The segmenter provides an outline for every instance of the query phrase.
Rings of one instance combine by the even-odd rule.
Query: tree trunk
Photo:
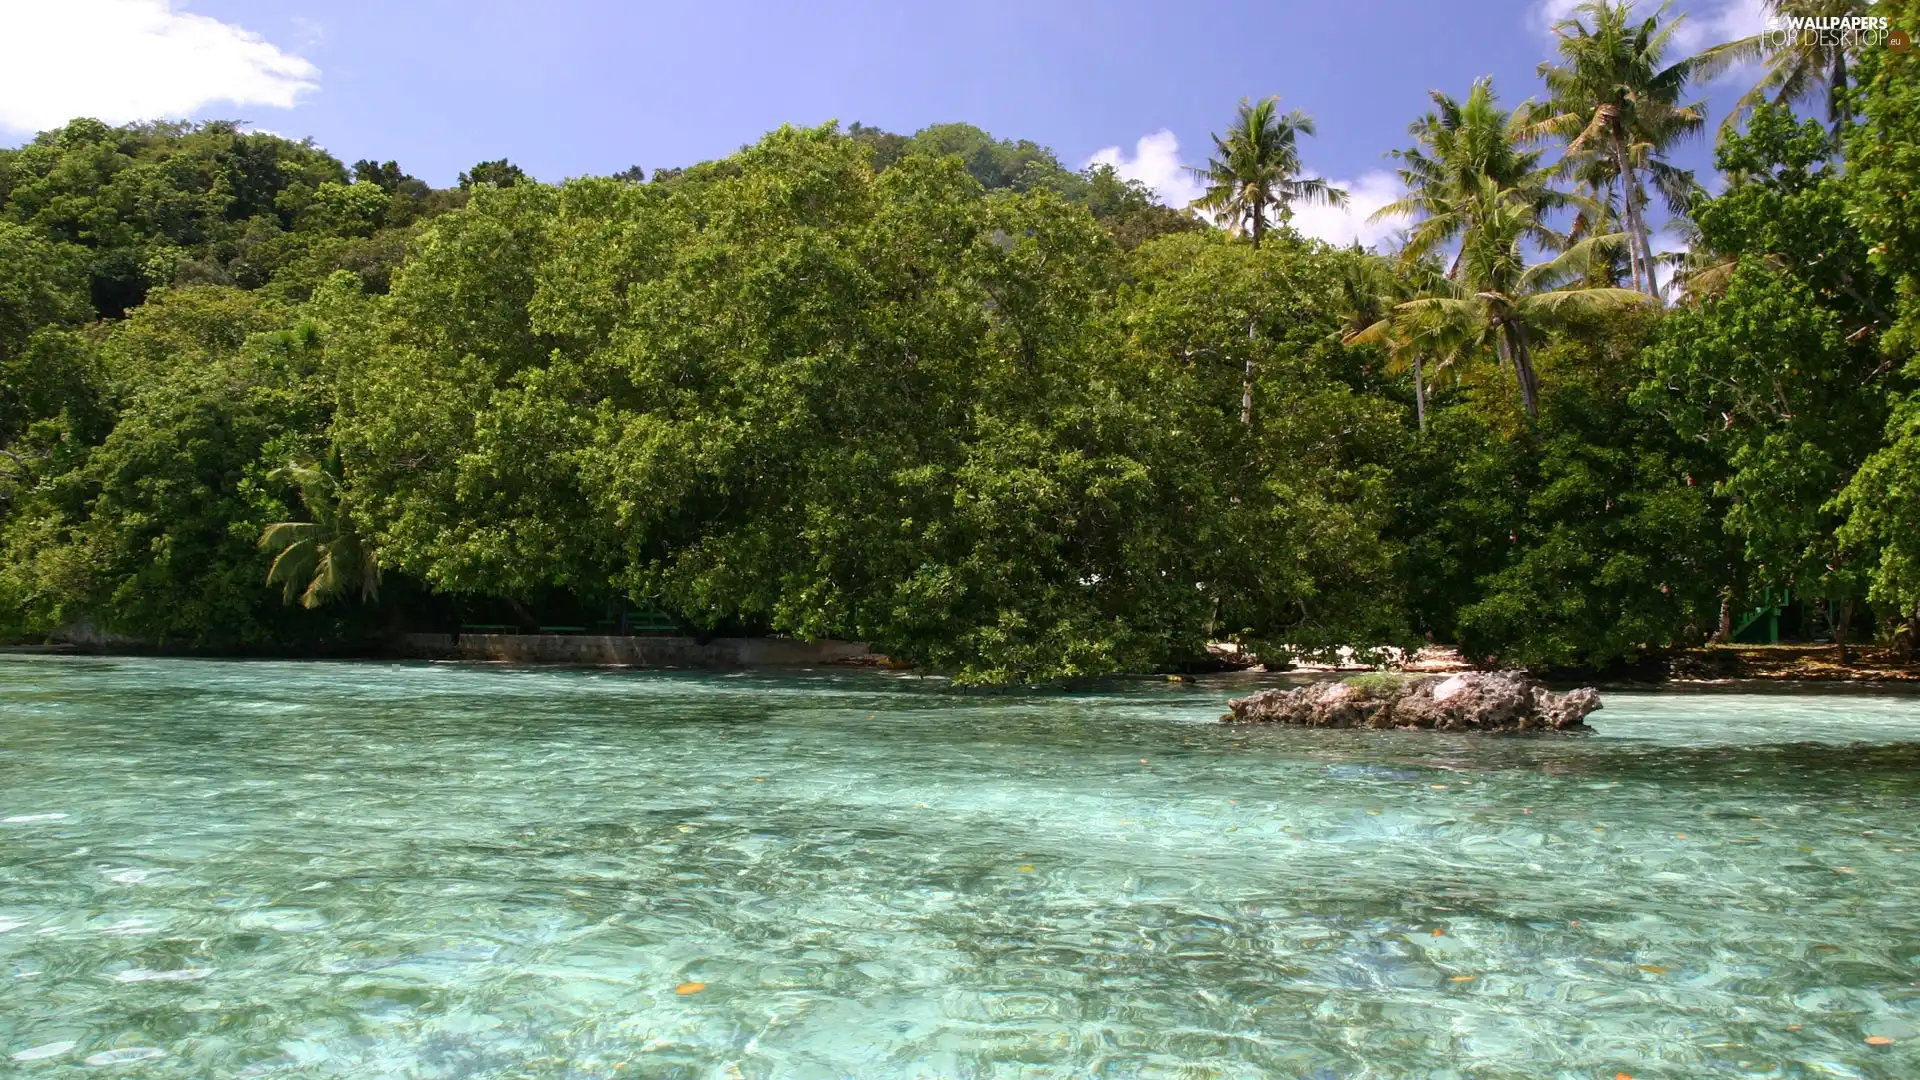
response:
[[[1611,137],[1614,161],[1621,178],[1624,212],[1629,238],[1629,253],[1635,288],[1651,295],[1657,295],[1656,282],[1651,261],[1650,242],[1647,236],[1640,206],[1643,196],[1636,171],[1632,169],[1620,132],[1614,130]]]
[[[1719,644],[1730,644],[1733,634],[1733,613],[1732,609],[1733,595],[1731,588],[1722,591],[1718,628],[1712,640]]]
[[[1243,425],[1250,425],[1252,402],[1252,390],[1254,363],[1252,356],[1252,345],[1256,339],[1255,324],[1251,319],[1249,325],[1249,352],[1245,364],[1243,378],[1243,391],[1241,421]]]
[[[1413,370],[1416,412],[1418,428],[1423,434],[1427,428],[1423,374],[1423,360],[1418,354],[1413,359]]]
[[[1829,73],[1828,102],[1829,119],[1832,125],[1833,141],[1832,153],[1836,161],[1840,160],[1843,150],[1843,133],[1852,118],[1846,91],[1848,72],[1845,57],[1845,50],[1835,48],[1833,66]]]
[[[1511,337],[1509,351],[1521,390],[1525,406],[1530,420],[1538,420],[1538,381],[1530,361],[1530,350],[1524,324],[1516,320],[1509,320],[1504,325]]]
[[[1850,660],[1847,633],[1854,607],[1854,601],[1849,597],[1842,605],[1840,616],[1835,622],[1833,628],[1834,639],[1838,652],[1838,661],[1843,666],[1849,666]]]
[[[508,596],[507,602],[525,632],[532,633],[537,632],[539,627],[539,621],[524,605],[521,601]]]

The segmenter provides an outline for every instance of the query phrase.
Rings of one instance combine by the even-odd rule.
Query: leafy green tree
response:
[[[1340,299],[1355,262],[1366,257],[1288,238],[1254,249],[1208,234],[1166,237],[1138,249],[1121,309],[1131,358],[1143,367],[1161,418],[1149,429],[1165,446],[1158,468],[1180,478],[1179,519],[1164,526],[1183,548],[1193,586],[1212,606],[1206,631],[1216,639],[1244,642],[1268,656],[1326,655],[1333,647],[1358,643],[1406,644],[1409,640],[1398,547],[1382,537],[1393,513],[1391,474],[1405,409],[1375,393],[1358,356],[1338,344]],[[1247,424],[1241,361],[1252,359],[1251,410],[1260,422]]]
[[[392,228],[404,228],[419,220],[453,208],[464,195],[458,189],[437,192],[424,182],[404,172],[397,162],[390,160],[382,163],[364,159],[353,164],[352,176],[355,183],[374,183],[389,195],[385,224]]]
[[[264,284],[273,267],[254,260],[263,239],[288,232],[322,185],[346,179],[341,163],[315,146],[258,133],[243,133],[231,122],[132,125],[114,128],[92,120],[77,120],[16,150],[0,151],[0,168],[8,177],[0,218],[35,228],[54,240],[75,244],[88,251],[91,300],[98,313],[115,318],[141,302],[150,286],[171,283],[182,264],[193,264],[191,280]]]
[[[360,327],[329,331],[344,355],[338,423],[348,495],[386,566],[447,592],[529,598],[543,589],[614,590],[676,612],[698,627],[857,637],[977,681],[1016,681],[1148,669],[1192,657],[1223,628],[1281,648],[1318,648],[1401,633],[1378,539],[1387,471],[1373,445],[1352,432],[1391,428],[1393,412],[1338,381],[1349,366],[1329,311],[1337,256],[1305,245],[1270,246],[1263,272],[1234,271],[1249,292],[1233,316],[1261,313],[1255,337],[1272,369],[1255,391],[1274,411],[1256,430],[1234,423],[1231,374],[1124,331],[1121,282],[1158,296],[1160,268],[1179,277],[1168,334],[1213,334],[1218,265],[1256,253],[1191,235],[1145,242],[1132,266],[1091,213],[1047,188],[985,192],[957,154],[910,153],[876,176],[870,148],[829,128],[779,131],[737,155],[640,186],[602,179],[477,191],[471,205],[430,224],[387,298],[370,300]]]
[[[1830,159],[1831,143],[1814,120],[1799,122],[1782,106],[1762,105],[1754,111],[1746,132],[1729,135],[1717,148],[1716,159],[1730,189],[1720,198],[1697,197],[1690,216],[1696,225],[1691,264],[1684,278],[1689,293],[1703,297],[1717,294],[1742,256],[1754,258],[1807,284],[1819,304],[1841,316],[1850,334],[1870,335],[1888,330],[1896,299],[1884,275],[1874,266],[1868,244],[1851,219],[1857,184],[1850,182]]]
[[[533,331],[528,312],[548,249],[556,192],[543,184],[475,187],[470,204],[428,223],[386,297],[348,317],[332,336],[341,357],[341,412],[334,424],[349,492],[385,565],[446,592],[525,597],[546,586],[592,589],[599,579],[583,575],[581,544],[588,544],[568,467],[547,430],[514,427],[514,410],[495,411],[495,398],[512,401],[531,392],[523,383],[541,378],[555,342]],[[563,426],[585,422],[575,407],[551,418]],[[603,181],[635,196],[650,188]]]
[[[1833,604],[1836,638],[1843,654],[1853,606],[1865,593],[1864,572],[1874,552],[1851,549],[1837,534],[1842,518],[1832,501],[1872,451],[1887,418],[1887,387],[1891,366],[1877,347],[1874,331],[1884,326],[1893,297],[1847,217],[1851,182],[1824,161],[1830,144],[1817,122],[1796,123],[1785,109],[1765,105],[1755,111],[1747,133],[1730,133],[1717,154],[1730,186],[1720,198],[1695,203],[1701,248],[1720,262],[1692,275],[1699,306],[1678,312],[1645,355],[1650,379],[1639,393],[1680,431],[1719,448],[1729,464],[1727,531],[1744,542],[1754,588],[1784,588]]]
[[[59,416],[68,407],[86,408],[94,393],[91,366],[66,330],[92,315],[86,289],[85,251],[74,245],[52,242],[36,230],[0,221],[0,475],[22,478],[28,465],[21,455],[35,453],[16,444],[34,422]]]
[[[286,307],[267,295],[230,286],[190,285],[157,290],[145,304],[114,325],[99,350],[118,404],[147,387],[170,381],[183,371],[218,368],[233,358],[251,338],[285,327],[294,319]]]
[[[43,477],[0,535],[0,605],[9,635],[44,634],[75,625],[175,645],[227,649],[295,641],[309,634],[271,614],[261,584],[268,566],[254,544],[265,513],[286,513],[260,490],[261,460],[289,441],[324,428],[325,412],[301,386],[313,354],[310,341],[298,336],[258,340],[210,365],[179,364],[168,368],[127,396],[117,421],[101,443],[65,472]]]
[[[1193,213],[1161,204],[1155,191],[1140,181],[1121,177],[1112,165],[1101,164],[1090,167],[1081,174],[1085,182],[1074,201],[1082,203],[1122,249],[1130,251],[1159,236],[1203,230],[1206,226]]]
[[[390,195],[397,193],[405,182],[411,179],[401,168],[396,161],[390,160],[383,163],[368,159],[360,159],[352,165],[350,171],[353,182],[375,184]]]
[[[1638,400],[1662,413],[1676,429],[1719,448],[1730,468],[1723,488],[1732,501],[1725,527],[1744,542],[1753,587],[1791,588],[1801,596],[1827,599],[1836,605],[1836,631],[1843,653],[1852,604],[1863,594],[1861,562],[1849,557],[1834,535],[1841,521],[1828,505],[1853,474],[1885,421],[1885,396],[1873,383],[1870,351],[1849,343],[1842,319],[1818,302],[1807,285],[1747,256],[1731,274],[1724,294],[1697,309],[1675,313],[1644,357],[1651,377]]]
[[[872,166],[876,172],[883,171],[896,163],[910,151],[911,138],[858,122],[854,122],[847,128],[847,136],[857,143],[869,147],[872,153]]]
[[[476,186],[489,185],[496,187],[510,187],[530,180],[523,170],[506,159],[479,162],[469,170],[459,173],[458,185],[461,190],[470,190]]]
[[[1869,50],[1860,59],[1857,73],[1862,95],[1862,116],[1847,136],[1847,153],[1852,184],[1847,189],[1847,219],[1857,227],[1875,266],[1892,284],[1898,299],[1883,348],[1890,357],[1911,357],[1920,352],[1920,216],[1913,213],[1913,193],[1920,189],[1920,156],[1915,149],[1920,140],[1920,83],[1915,77],[1920,58],[1912,49],[1900,54],[1885,48]],[[1880,4],[1877,10],[1895,27],[1912,32],[1920,29],[1920,4],[1913,0]]]
[[[1416,628],[1485,662],[1548,669],[1605,669],[1674,645],[1698,642],[1712,628],[1720,583],[1729,579],[1734,555],[1719,530],[1726,504],[1714,489],[1719,457],[1697,440],[1684,439],[1660,416],[1628,399],[1639,377],[1638,354],[1659,316],[1636,307],[1587,318],[1543,343],[1538,353],[1544,375],[1540,417],[1530,423],[1489,367],[1459,366],[1461,386],[1432,409],[1429,436],[1409,443],[1396,471],[1396,514],[1389,538],[1404,546],[1407,601]]]
[[[1513,501],[1510,535],[1487,538],[1508,552],[1503,566],[1477,577],[1474,600],[1457,611],[1459,642],[1468,655],[1536,668],[1602,669],[1677,644],[1698,644],[1713,630],[1720,599],[1718,583],[1728,576],[1725,545],[1718,542],[1717,502],[1705,484],[1692,483],[1688,450],[1657,417],[1622,405],[1618,395],[1600,399],[1578,385],[1549,395],[1537,448],[1482,441],[1469,450],[1500,471],[1476,475],[1481,461],[1461,470],[1482,483],[1496,476],[1513,479],[1524,496]]]
[[[1835,506],[1847,516],[1838,539],[1843,547],[1870,561],[1869,597],[1901,625],[1900,636],[1909,653],[1920,640],[1920,395],[1913,388],[1920,385],[1920,223],[1913,212],[1912,197],[1920,185],[1920,59],[1910,50],[1900,54],[1882,48],[1863,55],[1856,70],[1862,90],[1860,122],[1848,132],[1847,218],[1858,227],[1870,261],[1892,288],[1891,321],[1878,343],[1881,362],[1893,370],[1888,420],[1878,447],[1866,458]],[[1898,29],[1920,28],[1920,3],[1909,0],[1880,7]]]
[[[1214,135],[1215,153],[1205,166],[1189,169],[1207,185],[1204,193],[1193,205],[1225,220],[1232,235],[1246,235],[1257,248],[1272,223],[1287,224],[1295,203],[1345,205],[1348,193],[1319,178],[1303,176],[1298,144],[1299,136],[1316,134],[1312,119],[1298,109],[1281,116],[1277,109],[1277,96],[1254,103],[1242,100],[1237,118],[1226,136]]]
[[[1074,174],[1064,168],[1051,150],[1027,140],[996,140],[989,134],[969,123],[935,124],[916,132],[906,144],[906,153],[959,157],[968,173],[988,191],[1010,189],[1024,191],[1043,187],[1062,192],[1075,181]],[[883,139],[875,139],[876,150],[891,146]]]
[[[335,236],[370,236],[383,225],[392,197],[380,184],[363,181],[350,184],[328,182],[319,186],[301,212],[299,224],[304,230]]]

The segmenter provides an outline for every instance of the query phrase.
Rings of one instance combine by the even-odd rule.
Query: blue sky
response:
[[[1215,0],[1178,7],[1125,0],[983,0],[959,5],[867,1],[802,6],[769,2],[648,4],[597,0],[530,2],[419,0],[0,0],[0,142],[13,143],[74,113],[118,121],[150,116],[237,117],[292,137],[310,136],[344,159],[391,158],[433,184],[448,184],[473,161],[506,156],[545,181],[639,165],[649,170],[721,156],[783,122],[860,121],[903,132],[952,119],[1052,146],[1071,167],[1100,155],[1180,199],[1180,163],[1197,163],[1242,96],[1281,95],[1284,107],[1305,109],[1320,125],[1305,154],[1312,169],[1349,184],[1364,207],[1392,196],[1387,150],[1406,143],[1406,124],[1425,108],[1430,87],[1463,94],[1474,77],[1491,74],[1508,104],[1536,92],[1535,66],[1552,51],[1546,24],[1572,0],[1436,3],[1420,0],[1357,0],[1344,4]],[[1718,40],[1756,25],[1759,0],[1692,0],[1693,41]],[[1352,212],[1308,221],[1310,232],[1365,232]],[[1723,83],[1708,95],[1722,109],[1733,86]],[[1685,156],[1704,165],[1704,144]]]

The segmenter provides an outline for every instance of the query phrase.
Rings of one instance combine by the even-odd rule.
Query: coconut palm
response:
[[[1426,389],[1426,364],[1433,359],[1436,372],[1452,363],[1458,342],[1443,325],[1397,314],[1396,307],[1422,294],[1419,283],[1442,274],[1431,262],[1411,263],[1370,254],[1356,247],[1350,260],[1342,267],[1337,284],[1342,328],[1339,340],[1348,345],[1377,343],[1386,347],[1389,373],[1410,372],[1414,384],[1416,421],[1420,431],[1427,430]]]
[[[1556,135],[1566,140],[1566,164],[1569,170],[1597,159],[1605,163],[1620,184],[1630,272],[1635,287],[1655,296],[1659,292],[1645,211],[1647,200],[1645,175],[1671,200],[1682,198],[1692,187],[1692,176],[1665,163],[1666,150],[1704,128],[1704,107],[1681,100],[1697,70],[1693,57],[1667,64],[1663,60],[1680,18],[1667,20],[1665,3],[1652,16],[1636,21],[1628,0],[1588,0],[1575,9],[1574,16],[1554,24],[1561,63],[1544,62],[1539,70],[1551,97],[1538,114],[1532,132]]]
[[[314,521],[267,524],[259,540],[260,548],[276,552],[266,582],[283,585],[285,601],[311,609],[348,596],[369,602],[377,597],[381,574],[370,545],[359,534],[345,505],[337,455],[330,452],[321,462],[291,462],[268,475],[293,483]]]
[[[1580,195],[1580,206],[1567,233],[1567,240],[1575,242],[1594,236],[1608,235],[1622,231],[1616,172],[1609,159],[1595,157],[1574,164],[1562,172],[1573,180]],[[1610,249],[1590,263],[1584,283],[1593,286],[1616,287],[1631,274],[1624,245]]]
[[[1225,136],[1214,135],[1215,153],[1205,166],[1187,168],[1207,184],[1204,194],[1191,205],[1224,220],[1233,236],[1247,235],[1256,248],[1271,224],[1290,221],[1295,203],[1345,205],[1348,193],[1321,178],[1302,176],[1298,145],[1299,136],[1316,134],[1312,119],[1297,109],[1281,116],[1277,109],[1278,97],[1270,97],[1254,104],[1243,98],[1236,121]]]
[[[1575,204],[1581,207],[1568,234],[1570,240],[1623,230],[1620,172],[1611,154],[1590,154],[1563,160],[1560,172],[1574,181],[1581,194]],[[1669,211],[1665,228],[1684,238],[1692,234],[1690,215],[1695,195],[1703,191],[1691,170],[1678,168],[1653,153],[1650,145],[1643,141],[1628,147],[1628,160],[1635,170],[1643,171]],[[1631,244],[1594,266],[1590,283],[1613,285],[1632,276]],[[1659,270],[1684,265],[1684,252],[1653,253],[1649,247],[1647,265],[1654,295],[1664,297]],[[1641,203],[1643,225],[1645,205]]]
[[[1722,138],[1756,107],[1770,99],[1780,105],[1808,99],[1820,99],[1836,137],[1836,152],[1839,133],[1852,118],[1846,92],[1849,79],[1846,49],[1823,43],[1821,34],[1783,27],[1709,48],[1696,59],[1696,72],[1706,78],[1738,63],[1757,60],[1764,64],[1761,77],[1734,105],[1719,127]],[[1848,18],[1866,16],[1872,5],[1866,0],[1764,0],[1769,14],[1777,18]]]
[[[1538,418],[1539,382],[1530,357],[1536,332],[1578,316],[1651,302],[1648,296],[1637,290],[1579,285],[1594,263],[1628,241],[1624,233],[1598,235],[1575,241],[1557,237],[1558,255],[1529,266],[1526,254],[1543,228],[1540,212],[1526,193],[1506,191],[1488,182],[1473,195],[1476,229],[1462,249],[1458,276],[1430,276],[1423,295],[1395,305],[1392,314],[1350,337],[1354,343],[1390,342],[1409,332],[1443,338],[1450,335],[1466,346],[1495,353],[1503,365],[1512,365],[1529,418]]]
[[[1436,108],[1408,127],[1417,146],[1392,152],[1401,163],[1397,171],[1407,195],[1381,208],[1369,219],[1375,222],[1404,217],[1416,218],[1402,249],[1403,259],[1415,262],[1460,240],[1475,227],[1469,215],[1477,203],[1472,194],[1486,181],[1511,191],[1527,193],[1543,212],[1566,205],[1565,196],[1551,187],[1552,170],[1541,167],[1544,151],[1534,148],[1529,105],[1513,111],[1500,109],[1489,77],[1476,80],[1463,103],[1440,91],[1430,92]]]

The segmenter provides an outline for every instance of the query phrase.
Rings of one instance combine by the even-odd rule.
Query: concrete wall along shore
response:
[[[528,664],[565,664],[698,669],[776,667],[799,667],[850,662],[871,656],[869,644],[826,639],[812,642],[787,638],[718,638],[702,644],[690,637],[527,634],[433,634],[416,633],[405,635],[406,654],[414,658]]]

